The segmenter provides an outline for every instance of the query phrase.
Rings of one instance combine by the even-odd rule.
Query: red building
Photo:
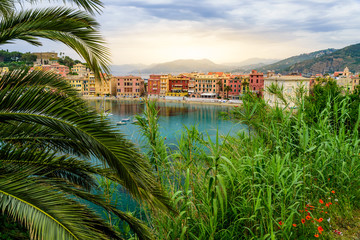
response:
[[[228,93],[229,98],[235,99],[239,99],[240,96],[242,92],[241,89],[241,83],[242,75],[231,75],[227,85],[228,86],[231,88],[231,92],[230,90]]]
[[[261,96],[264,89],[264,77],[263,73],[259,73],[255,70],[252,70],[251,74],[250,75],[249,90],[256,93]]]
[[[159,95],[160,93],[160,79],[161,75],[159,75],[151,74],[148,80],[148,95]]]
[[[169,80],[169,93],[187,93],[189,88],[189,83],[190,77],[184,76],[185,75],[181,75],[177,76],[173,76],[169,77],[168,82]]]
[[[116,96],[119,97],[131,98],[143,96],[142,95],[144,92],[144,81],[141,77],[137,76],[133,76],[131,75],[129,76],[125,76],[113,77],[112,81],[115,81],[116,87]]]

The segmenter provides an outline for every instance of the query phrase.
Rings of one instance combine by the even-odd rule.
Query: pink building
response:
[[[263,73],[259,73],[255,70],[252,70],[251,74],[248,76],[250,76],[249,89],[250,91],[254,92],[260,96],[262,96],[262,93],[264,89],[264,77]]]
[[[143,95],[144,93],[144,81],[141,77],[137,76],[133,76],[131,75],[129,76],[123,76],[113,77],[113,81],[115,81],[116,87],[116,96],[119,97],[126,97],[130,98],[139,97]]]
[[[227,85],[231,88],[231,92],[230,90],[228,93],[229,98],[235,99],[239,99],[240,96],[242,92],[242,86],[241,82],[242,76],[240,75],[231,75],[229,80],[228,81]]]
[[[68,67],[64,65],[61,65],[57,62],[50,65],[42,65],[42,70],[45,71],[49,71],[51,70],[63,77],[66,77],[67,75],[70,71],[69,67]]]

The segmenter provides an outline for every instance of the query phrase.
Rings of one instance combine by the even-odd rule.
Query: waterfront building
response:
[[[161,75],[155,74],[153,74],[149,76],[148,83],[148,91],[147,91],[149,96],[158,96],[160,93],[160,81]]]
[[[242,83],[241,85],[242,79],[242,75],[231,75],[228,81],[228,86],[229,86],[231,90],[228,93],[228,98],[233,99],[239,99],[242,93]]]
[[[255,70],[252,70],[251,74],[248,76],[250,77],[249,88],[250,91],[255,93],[259,96],[262,96],[262,93],[264,89],[264,77],[263,73],[260,73]]]
[[[93,72],[90,72],[86,77],[83,82],[83,86],[82,93],[84,96],[96,96],[96,81],[95,76]]]
[[[279,76],[274,76],[264,79],[264,85],[265,89],[264,94],[264,99],[270,106],[274,106],[277,104],[281,106],[285,106],[283,102],[273,94],[270,93],[267,89],[273,84],[278,86],[283,92],[285,98],[288,103],[288,107],[295,107],[296,94],[301,86],[305,91],[307,95],[309,91],[310,78],[305,78],[301,76],[297,76],[293,75],[289,76],[285,76],[277,75]]]
[[[132,75],[128,76],[121,76],[113,77],[113,80],[116,84],[116,96],[119,97],[126,97],[130,98],[139,97],[143,95],[144,93],[144,81],[141,77],[137,76],[133,76]]]
[[[160,95],[161,97],[165,97],[167,92],[169,91],[169,76],[172,76],[169,74],[167,75],[161,75],[160,80]]]
[[[209,74],[198,74],[195,78],[195,90],[190,96],[190,97],[199,98],[215,98],[219,96],[220,88],[219,84],[217,84],[220,79],[221,81],[221,77],[220,77],[216,74],[211,73]]]
[[[55,60],[59,59],[58,54],[55,52],[35,52],[31,54],[37,55],[36,56],[37,58],[35,62],[34,61],[34,65],[48,65],[52,64]]]
[[[188,88],[190,77],[183,75],[175,76],[169,75],[168,80],[168,91],[166,92],[166,96],[170,96],[183,97],[188,96]]]
[[[75,89],[82,95],[83,93],[84,85],[84,81],[87,79],[84,77],[79,76],[75,75],[68,75],[66,78],[66,79],[71,86]]]

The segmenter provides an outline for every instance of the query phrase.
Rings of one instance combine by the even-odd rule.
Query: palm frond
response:
[[[42,45],[38,38],[44,38],[56,41],[60,41],[74,50],[88,63],[90,68],[99,80],[102,72],[109,73],[108,65],[110,61],[109,56],[110,54],[100,33],[97,29],[99,26],[95,19],[84,12],[62,7],[57,8],[35,9],[11,13],[8,17],[1,19],[0,24],[0,45],[5,44],[12,43],[16,40],[22,40],[36,46]]]
[[[0,210],[15,220],[21,222],[29,231],[32,239],[107,239],[111,238],[116,239],[120,239],[117,234],[112,228],[85,206],[75,201],[70,199],[60,192],[44,184],[40,184],[32,178],[27,178],[37,172],[33,169],[23,170],[17,174],[12,173],[8,174],[0,168]]]
[[[102,119],[93,111],[89,109],[81,99],[76,97],[67,98],[43,87],[30,86],[16,87],[7,87],[0,90],[0,121],[4,124],[11,124],[15,126],[19,123],[33,124],[53,131],[50,136],[56,136],[57,140],[64,139],[61,144],[69,149],[79,149],[78,154],[86,157],[93,156],[114,170],[124,187],[134,196],[148,202],[152,207],[156,206],[168,210],[172,208],[166,195],[152,173],[149,164],[139,153],[135,146],[127,140],[111,126],[110,122]]]
[[[68,2],[76,4],[78,7],[82,8],[91,14],[98,13],[100,13],[103,7],[102,1],[98,0],[67,0]],[[31,3],[43,2],[44,1],[38,0],[26,0]],[[57,0],[60,2],[66,2],[66,0]],[[54,0],[49,0],[49,2],[54,2]]]
[[[12,13],[15,7],[15,5],[14,0],[0,0],[0,17],[6,17]]]

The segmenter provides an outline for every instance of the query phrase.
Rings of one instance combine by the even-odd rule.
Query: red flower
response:
[[[327,204],[332,205],[332,203],[330,202]]]
[[[311,218],[311,216],[306,216],[306,220],[310,220]]]
[[[322,204],[324,203],[322,199],[319,199],[319,203]]]
[[[322,234],[322,231],[324,231],[322,227],[320,226],[317,228],[320,234]]]
[[[282,221],[281,222],[280,220],[279,225],[282,225]]]
[[[320,224],[323,220],[323,218],[319,218],[318,221]]]
[[[320,236],[317,234],[313,235],[317,238]]]
[[[330,192],[334,194],[336,192],[333,190]]]
[[[307,216],[310,216],[310,212],[307,212]]]
[[[304,224],[305,223],[305,219],[301,219],[301,222]]]
[[[329,204],[328,203],[324,204],[327,206],[325,207],[329,207]]]
[[[295,224],[291,224],[294,226],[292,227],[297,227],[297,225]]]

